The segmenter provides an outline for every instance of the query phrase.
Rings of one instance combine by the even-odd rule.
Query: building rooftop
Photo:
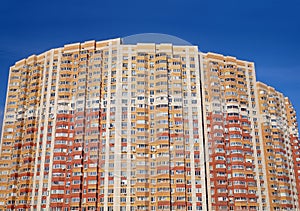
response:
[[[122,38],[122,43],[124,44],[128,44],[147,43],[154,43],[159,44],[166,43],[170,43],[174,45],[192,46],[192,44],[187,41],[184,40],[175,36],[165,34],[157,33],[140,33],[142,34],[138,34],[132,35]]]

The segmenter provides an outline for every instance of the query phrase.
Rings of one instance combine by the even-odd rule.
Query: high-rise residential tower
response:
[[[255,102],[255,75],[254,64],[250,62],[238,60],[233,57],[228,57],[211,53],[206,54],[201,54],[203,60],[202,65],[201,72],[203,76],[203,107],[205,115],[204,123],[205,121],[206,153],[209,158],[209,165],[207,166],[208,176],[208,193],[210,196],[210,205],[213,210],[220,209],[226,210],[238,207],[249,209],[262,209],[264,205],[261,201],[261,197],[260,185],[257,181],[257,164],[255,134],[255,126],[258,120],[257,105]]]
[[[152,35],[151,39],[146,36],[134,36],[129,38],[69,44],[16,62],[10,69],[0,154],[0,210],[91,210],[112,211],[167,210],[299,210],[300,160],[298,130],[295,112],[290,101],[274,89],[256,80],[254,63],[212,53],[201,53],[197,47],[175,37]]]
[[[283,96],[283,94],[275,90],[274,88],[260,82],[257,83],[259,111],[260,115],[260,121],[259,130],[260,128],[259,154],[264,156],[258,157],[261,165],[260,170],[260,179],[262,177],[265,185],[266,197],[269,202],[269,206],[278,210],[283,210],[282,206],[296,210],[293,206],[295,204],[299,206],[299,188],[300,182],[299,171],[300,167],[299,163],[300,159],[299,152],[299,142],[297,125],[295,112],[289,100]],[[298,194],[298,202],[296,196]]]

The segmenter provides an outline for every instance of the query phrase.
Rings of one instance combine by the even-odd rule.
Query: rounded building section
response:
[[[10,112],[5,121],[5,128],[11,127],[13,132],[4,132],[2,150],[2,155],[14,159],[5,161],[10,167],[6,176],[8,182],[0,193],[9,196],[3,199],[0,209],[37,210],[185,210],[202,210],[206,205],[205,185],[200,175],[204,165],[193,165],[204,161],[200,159],[203,146],[201,126],[201,99],[198,48],[176,37],[164,35],[150,34],[103,41],[89,41],[82,43],[69,44],[23,60],[11,67],[11,75],[9,81],[9,96],[14,92],[15,98],[8,98],[6,110]],[[144,38],[156,39],[155,43]],[[137,43],[131,43],[134,39]]]

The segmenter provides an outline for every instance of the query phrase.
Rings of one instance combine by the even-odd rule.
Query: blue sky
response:
[[[196,45],[204,52],[208,51],[235,56],[239,58],[256,62],[257,79],[269,84],[289,97],[298,111],[298,117],[300,117],[300,100],[299,96],[300,88],[300,0],[290,0],[282,1],[276,0],[221,0],[217,1],[189,0],[153,0],[149,1],[133,0],[118,1],[110,0],[46,0],[42,1],[32,0],[28,1],[14,0],[0,2],[0,68],[1,72],[0,83],[0,110],[2,111],[4,107],[7,80],[9,67],[15,62],[32,54],[38,54],[52,48],[62,46],[68,43],[90,40],[101,40],[109,38],[122,37],[134,34],[150,32],[175,35]]]

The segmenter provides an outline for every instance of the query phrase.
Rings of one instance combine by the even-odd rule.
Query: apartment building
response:
[[[258,121],[256,109],[257,105],[255,101],[255,75],[254,64],[250,62],[238,60],[236,58],[210,53],[202,54],[203,76],[202,80],[204,85],[204,102],[203,104],[206,115],[205,120],[205,134],[207,142],[206,153],[208,157],[207,174],[208,193],[210,196],[210,205],[212,210],[233,210],[237,208],[249,210],[265,207],[261,200],[260,184],[256,181],[257,173],[257,160],[255,154],[256,143],[255,140],[255,132]]]
[[[264,83],[258,82],[257,85],[260,120],[261,140],[259,144],[260,154],[264,154],[264,162],[260,161],[262,171],[260,175],[267,175],[264,179],[267,197],[269,200],[270,207],[274,208],[274,210],[281,210],[283,205],[287,208],[294,210],[299,206],[299,197],[296,196],[299,189],[300,180],[299,175],[299,145],[298,132],[295,112],[289,100],[281,93],[277,91],[272,87],[268,86]]]
[[[255,63],[213,53],[201,53],[197,47],[181,40],[140,42],[138,35],[133,43],[120,38],[101,41],[91,41],[69,44],[16,62],[10,69],[0,154],[0,210],[99,210],[104,211],[175,210],[299,210],[300,160],[298,130],[295,111],[290,101],[275,89],[256,81]]]

